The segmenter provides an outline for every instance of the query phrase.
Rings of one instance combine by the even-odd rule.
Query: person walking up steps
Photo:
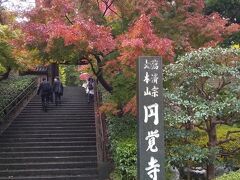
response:
[[[94,79],[91,77],[89,77],[87,86],[88,92],[87,90],[88,98],[88,103],[90,103],[90,101],[93,101],[94,93]]]
[[[53,85],[53,89],[56,107],[58,104],[61,104],[61,97],[63,94],[63,86],[59,78],[60,77],[55,77]]]
[[[44,79],[43,77],[42,81],[39,86],[37,93],[37,95],[41,95],[42,107],[45,112],[47,111],[47,108],[49,103],[50,97],[52,94],[52,88],[50,84],[45,77]]]

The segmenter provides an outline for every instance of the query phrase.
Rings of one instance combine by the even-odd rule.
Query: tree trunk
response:
[[[215,177],[215,165],[212,163],[208,165],[207,168],[207,179],[210,180],[214,179]]]
[[[0,81],[8,78],[9,74],[10,74],[11,68],[9,66],[7,69],[7,72],[6,72],[0,76]]]
[[[103,74],[103,68],[102,70],[103,65],[102,63],[101,56],[96,54],[93,54],[96,59],[98,68],[98,72],[95,71],[93,67],[93,66],[90,61],[88,62],[91,64],[92,68],[92,69],[94,73],[97,77],[98,80],[105,89],[106,90],[111,93],[113,89],[111,85],[104,79]]]
[[[59,68],[58,64],[54,63],[52,63],[49,67],[49,71],[48,76],[49,74],[48,78],[50,79],[48,79],[52,85],[53,82],[55,77],[58,76],[59,76]]]
[[[98,80],[105,89],[106,90],[111,93],[113,89],[112,86],[110,86],[108,82],[104,79],[102,73],[99,73],[97,76],[97,78]]]
[[[215,147],[216,147],[217,139],[216,131],[216,127],[215,123],[212,123],[216,120],[212,120],[214,121],[211,121],[210,128],[208,132],[208,136],[209,140],[208,145],[209,149],[211,149]],[[212,153],[210,153],[208,159],[209,157],[209,163],[207,167],[207,179],[210,180],[214,179],[215,177],[215,164],[214,164],[216,159],[216,155]]]

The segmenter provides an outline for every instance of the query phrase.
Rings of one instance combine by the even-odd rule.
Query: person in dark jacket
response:
[[[87,89],[88,99],[88,103],[89,103],[94,100],[94,79],[91,77],[88,78]]]
[[[45,111],[48,109],[46,109],[49,102],[50,98],[52,94],[52,88],[50,84],[45,77],[44,79],[43,77],[42,81],[39,86],[37,93],[37,95],[40,95],[41,97],[42,104],[43,106],[43,110]]]
[[[61,97],[63,94],[63,86],[59,78],[60,77],[55,77],[53,85],[53,90],[55,97],[55,103],[56,105],[61,104]]]

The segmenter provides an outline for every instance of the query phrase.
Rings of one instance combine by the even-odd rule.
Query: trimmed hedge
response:
[[[0,81],[0,109],[2,110],[4,108],[20,94],[24,89],[28,87],[33,80],[34,80],[35,76],[22,76],[18,77],[10,78],[6,80]],[[0,120],[1,122],[1,118]]]
[[[240,178],[240,169],[239,171],[233,172],[227,173],[229,174],[225,174],[222,176],[215,179],[217,180],[239,180]]]

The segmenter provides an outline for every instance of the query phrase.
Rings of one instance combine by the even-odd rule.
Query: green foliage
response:
[[[222,126],[218,126],[217,131],[217,133],[219,140],[223,140],[226,139],[226,134],[229,132],[236,132],[234,133],[229,134],[229,138],[235,139],[234,140],[224,144],[220,146],[222,150],[222,151],[226,152],[230,152],[237,148],[240,148],[240,128],[236,127],[234,127],[226,125],[220,125]],[[240,165],[240,159],[238,159],[238,165]],[[233,158],[235,157],[230,157]],[[236,158],[235,160],[237,160]]]
[[[19,76],[21,77],[17,77],[1,81],[0,82],[0,108],[1,110],[4,108],[22,92],[25,88],[29,86],[29,85],[33,80],[36,77],[32,76]],[[0,120],[1,122],[1,118]]]
[[[7,69],[0,64],[0,74],[4,73],[6,70]]]
[[[116,36],[122,33],[123,31],[123,21],[121,20],[116,20],[114,21],[113,21],[107,25],[110,26],[111,26],[112,30],[112,34],[115,36]]]
[[[116,103],[121,107],[122,107],[135,95],[136,87],[136,79],[133,77],[127,77],[123,74],[118,74],[115,78],[112,84],[113,87],[112,100]]]
[[[68,65],[64,66],[65,65],[60,65],[59,68],[60,78],[63,84],[63,85],[68,86],[76,86],[80,85],[81,81],[80,83],[79,77],[80,73],[76,70],[76,66],[72,65]]]
[[[113,158],[118,171],[121,173],[122,179],[136,179],[137,170],[136,163],[137,159],[136,154],[137,154],[136,141],[135,139],[124,139],[121,141],[119,141],[117,146],[114,152]]]
[[[237,32],[233,34],[228,38],[223,41],[220,45],[222,47],[229,47],[233,45],[240,45],[240,31],[238,32]]]
[[[62,65],[59,65],[59,71],[60,79],[64,86],[66,83],[66,78],[65,69],[66,67]]]
[[[64,44],[64,40],[61,38],[57,39],[55,39],[51,48],[50,47],[49,56],[50,58],[59,62],[72,62],[72,64],[76,64],[76,62],[78,59],[78,51],[75,50],[73,45],[65,46]]]
[[[234,139],[221,145],[220,144],[218,150],[219,148],[220,153],[227,155],[218,157],[218,159],[219,163],[230,164],[229,166],[235,167],[240,165],[240,157],[239,153],[230,155],[228,155],[226,154],[235,150],[233,149],[240,148],[240,137],[239,139],[240,132],[240,128],[238,127],[231,126],[227,125],[221,125],[217,126],[217,133],[218,141],[224,141],[228,132],[236,132],[234,133],[230,133],[228,138]],[[207,147],[208,139],[208,137],[206,133],[204,133],[204,131],[197,130],[197,134],[199,134],[196,142],[196,138],[191,138],[190,141],[193,144],[200,147]]]
[[[233,172],[226,174],[225,174],[222,176],[215,179],[217,180],[239,180],[240,178],[240,171],[235,171],[237,172]]]
[[[1,25],[0,23],[0,65],[6,68],[9,67],[16,67],[16,63],[14,58],[12,52],[13,51],[11,45],[7,42],[10,42],[8,41],[16,37],[18,32],[17,31],[13,31],[6,25]]]
[[[202,147],[191,144],[185,144],[187,145],[182,144],[176,145],[175,143],[175,146],[171,147],[170,150],[167,155],[168,159],[167,159],[169,164],[175,167],[181,167],[192,166],[190,167],[197,166],[202,166],[208,162],[208,156],[209,150],[206,148],[202,148]]]
[[[115,162],[116,170],[115,176],[120,176],[120,179],[124,179],[131,180],[136,179],[137,169],[136,160],[137,162],[136,132],[136,122],[134,118],[130,116],[125,116],[121,118],[115,117],[113,116],[108,118],[108,127],[109,133],[110,147],[112,154],[114,162]]]
[[[178,61],[174,64],[167,65],[164,69],[164,83],[168,85],[165,89],[165,123],[168,127],[168,131],[166,135],[167,139],[168,155],[168,161],[171,165],[178,166],[200,166],[204,167],[209,163],[217,163],[218,160],[226,161],[221,159],[217,159],[217,155],[224,150],[224,144],[220,146],[210,146],[208,134],[209,128],[208,123],[216,122],[222,124],[232,122],[240,121],[240,107],[239,92],[240,74],[239,70],[240,66],[240,51],[236,49],[209,48],[191,52],[178,58]],[[217,125],[217,140],[225,140],[227,132],[234,129],[229,127],[218,130]],[[227,147],[229,148],[237,145],[234,143],[239,143],[239,137],[237,141],[229,142]],[[196,131],[196,127],[200,127],[204,131]]]
[[[166,88],[165,95],[169,107],[173,107],[176,109],[167,108],[165,118],[169,124],[174,124],[191,122],[196,123],[201,122],[212,117],[219,117],[225,118],[227,115],[240,113],[239,109],[240,105],[240,102],[238,98],[240,78],[240,73],[238,69],[240,68],[240,62],[235,60],[240,58],[240,50],[235,49],[209,48],[192,52],[184,56],[180,57],[177,63],[168,65],[164,70],[165,75],[164,80],[167,84],[171,84],[171,87]],[[239,119],[239,116],[233,118]]]
[[[0,40],[0,65],[6,68],[9,67],[10,67],[16,66],[16,62],[15,64],[14,59],[12,53],[12,48],[5,42]]]
[[[239,23],[240,21],[240,1],[238,0],[205,0],[206,4],[205,13],[208,14],[215,12],[216,12],[220,13],[223,17],[228,18],[233,22]]]

